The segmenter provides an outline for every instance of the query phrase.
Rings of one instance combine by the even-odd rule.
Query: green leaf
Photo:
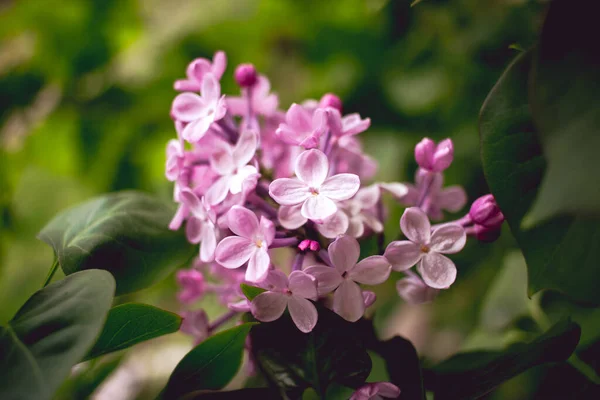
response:
[[[356,325],[346,321],[333,312],[322,307],[318,307],[319,316],[317,324],[312,332],[306,334],[299,331],[288,314],[273,322],[262,323],[254,328],[250,334],[253,354],[260,369],[271,384],[282,391],[299,397],[310,386],[322,397],[332,383],[355,388],[363,384],[371,369],[371,360],[358,334],[353,336]]]
[[[262,293],[266,291],[267,290],[258,287],[252,286],[242,283],[240,287],[245,297],[250,301],[251,301],[257,296]]]
[[[209,391],[199,391],[190,393],[180,398],[179,400],[221,400],[219,399],[228,400],[247,400],[251,399],[270,400],[280,400],[281,398],[277,393],[268,388],[248,388],[232,391],[221,391],[217,392]]]
[[[529,226],[534,226],[556,215],[570,214],[600,217],[600,180],[598,176],[598,150],[600,146],[600,48],[597,43],[600,32],[594,3],[587,0],[554,0],[549,7],[533,63],[530,85],[530,102],[535,124],[538,129],[548,166],[534,204],[524,222]]]
[[[189,393],[200,390],[218,390],[223,388],[236,374],[241,364],[246,337],[254,323],[245,323],[212,336],[191,350],[178,364],[170,377],[164,392],[164,399],[176,399]]]
[[[564,361],[572,354],[578,343],[581,331],[578,325],[569,321],[562,321],[551,328],[545,333],[530,343],[513,345],[503,352],[487,352],[483,351],[459,354],[443,362],[432,369],[426,377],[425,381],[429,390],[435,391],[435,400],[442,400],[457,399],[466,400],[479,398],[507,380],[535,366],[546,363]]]
[[[86,360],[91,359],[112,352],[124,349],[147,340],[178,331],[182,321],[181,317],[173,313],[149,305],[143,304],[130,303],[120,305],[111,309],[106,320],[103,330],[95,344],[86,357]]]
[[[581,302],[600,304],[600,294],[595,283],[600,277],[600,270],[597,266],[600,255],[600,223],[580,216],[556,218],[530,230],[522,230],[521,221],[535,198],[545,167],[540,144],[532,122],[527,99],[527,83],[531,62],[531,52],[520,54],[509,67],[489,94],[481,110],[480,121],[481,152],[483,168],[489,188],[494,195],[522,251],[528,266],[529,296],[544,288],[556,289]]]
[[[168,229],[168,225],[175,211],[172,207],[149,195],[139,192],[127,191],[108,194],[94,199],[64,211],[59,214],[43,228],[37,237],[53,247],[62,269],[66,275],[82,270],[98,268],[107,270],[113,274],[117,283],[117,295],[128,293],[150,286],[163,278],[192,255],[195,246],[189,244],[183,231],[175,232]]]
[[[23,306],[6,327],[0,327],[0,396],[2,400],[20,399],[50,399],[63,381],[69,374],[73,365],[81,361],[100,332],[112,301],[115,288],[115,281],[108,272],[99,270],[90,270],[76,273],[35,293]]]

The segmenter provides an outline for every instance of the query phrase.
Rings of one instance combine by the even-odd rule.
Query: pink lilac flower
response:
[[[209,262],[213,260],[216,245],[218,229],[215,227],[216,217],[215,212],[204,202],[204,196],[201,201],[192,190],[185,188],[180,191],[180,198],[183,204],[186,206],[190,213],[187,219],[186,230],[186,235],[189,242],[194,244],[201,243],[200,252],[200,259],[204,262]]]
[[[404,271],[416,264],[419,272],[428,286],[440,289],[447,288],[454,282],[457,272],[454,263],[442,254],[451,254],[459,252],[464,246],[466,242],[466,235],[463,227],[456,224],[444,224],[432,231],[428,217],[419,207],[412,207],[406,209],[400,220],[400,226],[403,233],[409,240],[395,241],[389,244],[384,254],[396,271]]]
[[[242,88],[242,97],[236,97],[228,96],[226,100],[228,110],[232,115],[239,116],[244,116],[247,114],[249,106],[252,108],[253,113],[269,117],[276,113],[279,104],[278,95],[270,93],[270,82],[264,75],[258,75],[256,83],[248,91],[248,88]]]
[[[384,398],[398,398],[401,392],[399,388],[395,385],[389,382],[375,382],[373,383],[367,383],[358,389],[354,393],[350,398],[350,400],[381,400]]]
[[[194,344],[196,345],[202,342],[209,336],[210,332],[208,317],[203,309],[192,311],[186,311],[182,313],[183,320],[180,329],[182,332],[188,334],[194,338]]]
[[[181,289],[178,294],[179,301],[184,304],[190,304],[202,298],[206,290],[206,283],[203,275],[200,271],[193,269],[189,269],[187,270],[181,270],[177,272],[177,281]]]
[[[356,174],[338,174],[327,178],[329,167],[329,161],[323,152],[315,149],[302,152],[297,158],[295,171],[297,179],[281,178],[272,182],[269,187],[269,194],[280,205],[293,205],[302,204],[301,213],[304,218],[315,220],[322,220],[335,213],[337,209],[335,201],[347,200],[356,194],[360,186],[360,180]]]
[[[185,156],[183,146],[181,142],[177,140],[173,139],[168,142],[166,151],[167,155],[165,174],[167,179],[172,182],[176,181],[179,177],[184,166]]]
[[[214,205],[221,203],[226,197],[228,193],[235,194],[242,192],[243,186],[243,182],[251,176],[258,174],[257,168],[249,163],[255,155],[257,143],[257,133],[252,130],[244,130],[240,136],[236,145],[232,146],[225,142],[221,142],[214,151],[210,158],[210,164],[213,170],[219,174],[220,176],[207,191],[206,197],[209,204]]]
[[[328,254],[334,268],[319,265],[308,267],[305,272],[316,277],[318,284],[318,290],[320,295],[335,291],[333,299],[333,309],[338,315],[351,322],[355,322],[363,316],[365,308],[365,302],[359,283],[370,285],[376,285],[384,282],[388,278],[391,271],[391,264],[384,256],[370,256],[359,262],[360,248],[358,241],[350,236],[341,236],[329,245]]]
[[[225,238],[217,245],[216,252],[216,261],[224,267],[231,269],[239,268],[248,261],[245,277],[246,281],[255,282],[259,281],[265,277],[268,271],[270,263],[270,257],[268,251],[269,246],[273,241],[275,233],[275,228],[272,222],[263,216],[259,221],[254,213],[246,208],[239,206],[234,206],[228,213],[229,228],[236,236],[230,236]]]
[[[396,288],[399,295],[401,297],[409,304],[420,304],[432,302],[438,294],[440,290],[427,286],[418,275],[411,271],[405,271],[406,277],[396,282]]]
[[[383,232],[383,224],[375,215],[374,209],[380,197],[379,187],[376,184],[360,189],[353,198],[343,202],[342,208],[347,213],[349,222],[347,231],[345,233],[356,238],[363,236],[366,228],[376,233]]]
[[[311,331],[317,323],[318,315],[316,308],[309,300],[317,300],[317,283],[315,278],[301,271],[293,271],[288,278],[283,272],[276,270],[272,270],[268,275],[263,286],[269,287],[269,290],[260,294],[253,299],[251,305],[251,311],[254,317],[260,321],[267,322],[278,320],[287,308],[293,321],[300,331],[307,333]]]
[[[175,90],[187,92],[196,92],[201,90],[203,79],[206,74],[211,73],[218,80],[220,80],[225,70],[227,62],[225,52],[219,51],[214,55],[212,64],[209,60],[202,58],[198,58],[192,61],[188,66],[186,72],[187,79],[177,80],[174,85]]]
[[[340,98],[334,94],[330,93],[325,93],[327,94],[323,95],[319,102],[318,107],[324,108],[329,107],[336,109],[337,111],[341,113],[342,111],[342,102]]]
[[[349,222],[348,216],[342,209],[338,209],[335,213],[322,220],[316,221],[316,228],[324,237],[332,239],[344,233],[348,230]],[[301,214],[303,203],[302,203],[291,206],[280,206],[278,213],[278,219],[283,228],[294,230],[302,226],[309,220]]]
[[[428,138],[424,138],[415,146],[415,158],[420,167],[428,171],[435,172],[441,172],[449,167],[453,160],[453,142],[449,139],[443,140],[437,144],[432,140]]]
[[[226,112],[225,100],[225,96],[221,96],[221,90],[220,85],[216,77],[211,72],[204,75],[202,82],[201,96],[190,92],[185,92],[178,95],[173,102],[171,111],[171,115],[177,120],[187,123],[182,132],[182,137],[190,143],[194,143],[200,140],[206,133],[209,129],[212,123],[223,118]]]
[[[277,137],[285,143],[304,147],[306,149],[314,148],[319,146],[321,137],[327,131],[327,110],[319,108],[313,112],[311,112],[300,105],[293,103],[287,112],[285,118],[285,123],[280,124],[276,132]]]
[[[327,117],[328,125],[331,130],[333,136],[337,137],[350,136],[354,136],[367,130],[370,126],[371,122],[369,118],[361,119],[360,115],[357,113],[350,114],[342,117],[340,111],[334,108],[328,110]]]
[[[479,225],[490,228],[497,228],[504,222],[504,217],[492,194],[487,194],[477,199],[472,205],[469,212],[469,215],[474,222]]]

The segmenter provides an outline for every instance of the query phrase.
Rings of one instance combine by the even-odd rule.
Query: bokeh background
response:
[[[34,236],[57,211],[100,193],[132,188],[148,191],[169,199],[173,188],[164,177],[165,145],[175,134],[169,115],[173,80],[183,77],[188,62],[199,56],[211,58],[216,49],[227,51],[228,69],[222,81],[224,93],[238,94],[232,75],[236,64],[249,61],[269,77],[282,107],[332,91],[343,99],[345,111],[372,118],[372,128],[363,135],[366,150],[380,162],[378,180],[411,180],[416,168],[412,155],[413,146],[425,135],[437,139],[451,137],[456,145],[455,161],[445,177],[448,184],[464,184],[471,201],[487,191],[479,159],[478,112],[487,94],[517,51],[535,43],[546,2],[528,0],[425,0],[411,8],[408,0],[1,0],[0,9],[0,322],[6,322],[30,295],[40,288],[53,259],[52,250]],[[394,280],[380,287],[375,320],[383,337],[399,333],[413,340],[427,366],[460,350],[500,348],[517,340],[527,340],[549,321],[540,311],[549,301],[560,302],[559,313],[574,309],[562,299],[526,298],[526,266],[507,228],[494,244],[471,243],[455,259],[459,269],[458,281],[431,305],[407,306],[395,295]],[[190,339],[178,334],[136,348],[117,360],[105,375],[119,362],[128,367],[135,382],[128,398],[145,398],[162,383],[179,358],[191,347]],[[555,376],[574,372],[541,366],[508,382],[487,398],[494,399],[543,398]],[[124,300],[142,301],[178,312],[173,278]],[[59,398],[84,398],[97,386],[99,378],[93,375],[64,386]],[[388,240],[396,237],[402,208],[390,203],[390,217],[385,226]],[[220,311],[209,298],[203,305],[213,317]],[[381,363],[375,359],[374,377],[385,378]],[[232,385],[243,385],[241,378]]]

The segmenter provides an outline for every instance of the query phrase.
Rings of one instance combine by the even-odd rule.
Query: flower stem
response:
[[[297,253],[293,261],[292,267],[292,271],[300,271],[302,268],[303,263],[305,255],[303,252],[298,252],[300,253]]]
[[[284,238],[275,238],[269,247],[269,249],[284,247],[294,247],[298,245],[299,241],[299,239],[295,237],[288,237]]]
[[[53,263],[47,276],[43,285],[43,287],[46,287],[51,281],[53,277],[58,269],[59,265],[58,258],[55,258]]]
[[[328,265],[328,266],[333,267],[333,265],[330,259],[327,251],[323,249],[321,249],[318,254],[322,261]]]

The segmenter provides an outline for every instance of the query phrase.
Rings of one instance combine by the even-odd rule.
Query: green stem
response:
[[[50,282],[58,269],[59,265],[58,258],[55,258],[53,263],[47,276],[45,281],[43,285],[43,287],[46,287]]]
[[[594,369],[590,365],[586,363],[578,357],[575,352],[569,357],[568,361],[572,366],[578,370],[591,381],[596,384],[600,384],[600,378]]]

